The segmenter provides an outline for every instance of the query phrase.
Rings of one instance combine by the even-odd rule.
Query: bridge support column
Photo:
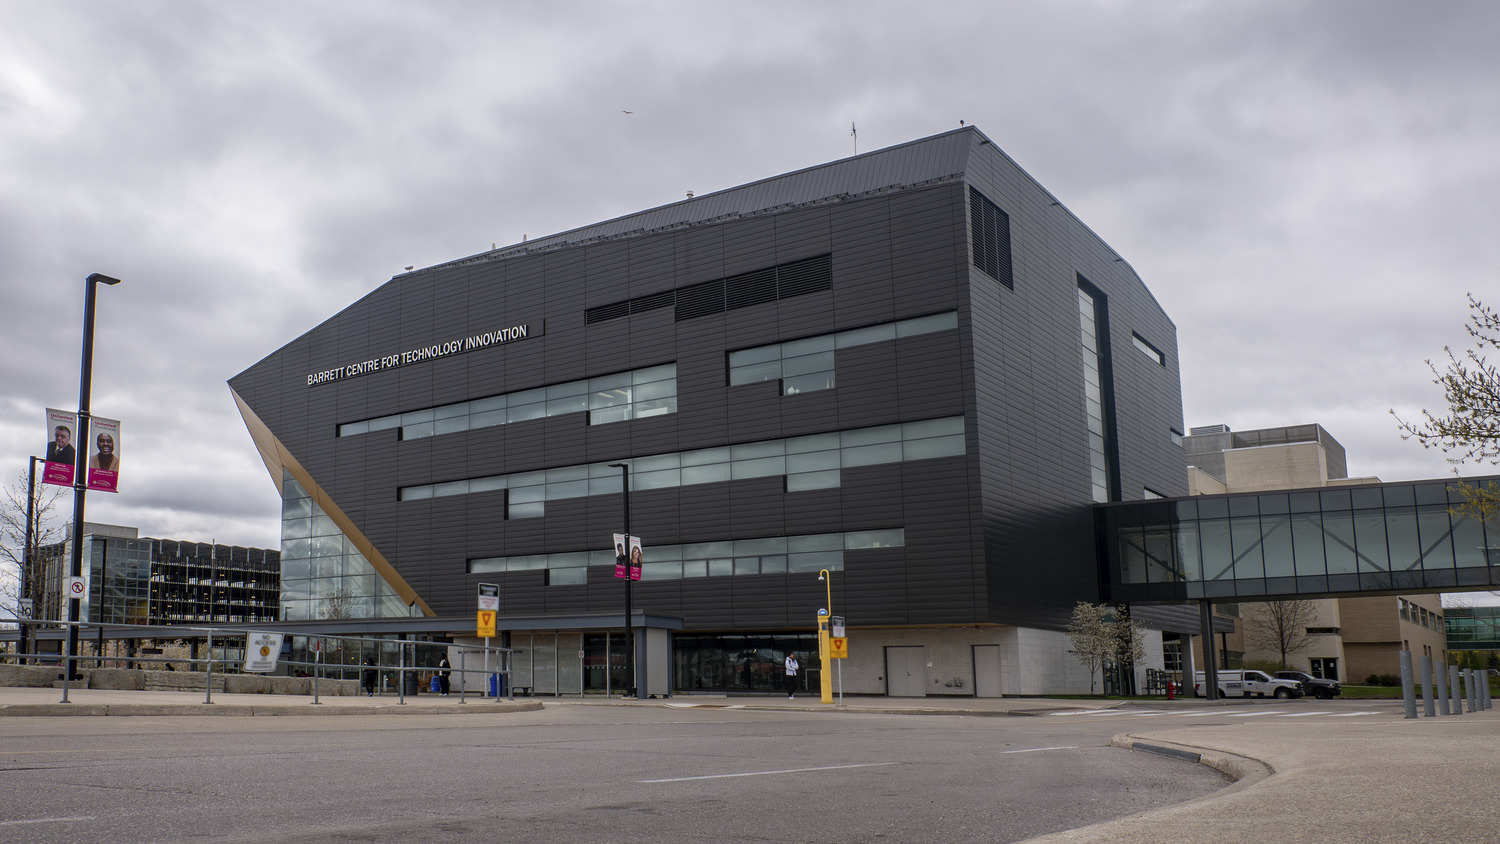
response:
[[[1200,600],[1200,609],[1201,631],[1203,646],[1205,680],[1203,684],[1203,688],[1205,699],[1210,701],[1219,699],[1217,684],[1217,661],[1216,657],[1213,630],[1213,617],[1211,600]]]

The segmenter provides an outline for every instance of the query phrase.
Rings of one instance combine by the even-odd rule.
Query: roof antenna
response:
[[[857,129],[854,122],[851,122],[851,136],[853,137],[854,153],[857,157],[858,154]]]

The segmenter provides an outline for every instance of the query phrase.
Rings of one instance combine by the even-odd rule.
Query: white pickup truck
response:
[[[1304,692],[1301,684],[1295,681],[1272,678],[1264,672],[1256,670],[1222,670],[1217,673],[1217,683],[1221,696],[1232,697],[1270,696],[1280,699],[1303,697]],[[1195,672],[1194,697],[1203,697],[1204,672]]]

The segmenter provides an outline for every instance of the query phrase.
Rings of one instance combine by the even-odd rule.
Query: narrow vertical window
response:
[[[1117,500],[1118,476],[1113,434],[1113,400],[1107,334],[1108,327],[1105,295],[1080,277],[1078,295],[1086,422],[1088,431],[1088,450],[1092,501],[1099,502]]]

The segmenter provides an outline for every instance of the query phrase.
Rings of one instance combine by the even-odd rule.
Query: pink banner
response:
[[[76,413],[49,408],[46,410],[48,443],[46,449],[43,483],[66,486],[73,486],[75,478],[76,451],[73,439],[78,428]]]

